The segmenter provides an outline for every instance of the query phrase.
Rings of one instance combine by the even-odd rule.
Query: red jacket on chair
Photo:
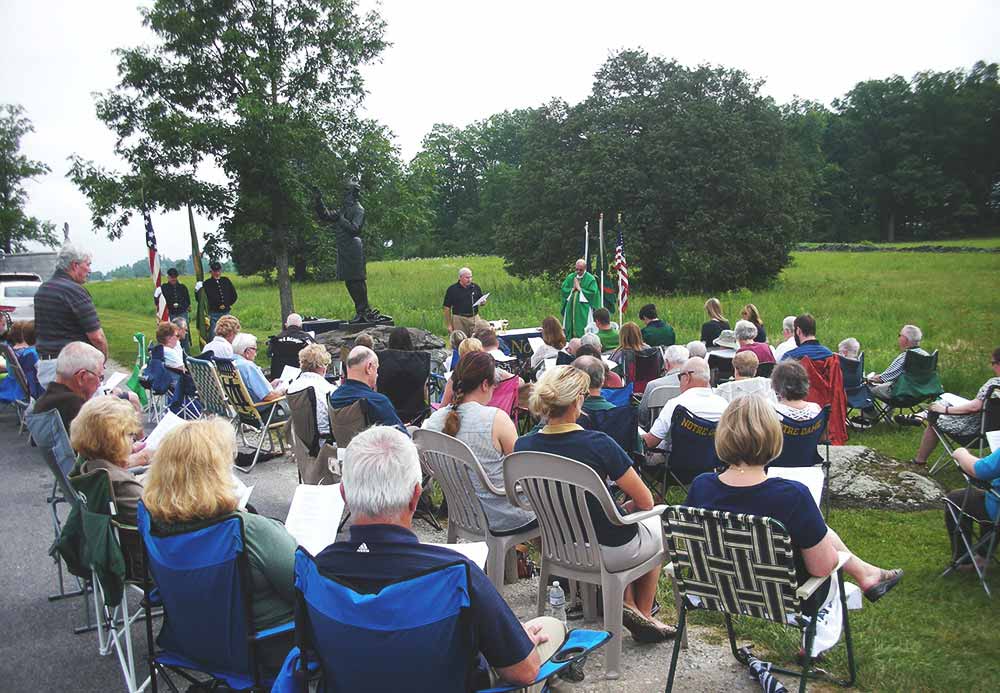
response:
[[[835,354],[823,360],[801,359],[800,362],[809,375],[810,387],[807,400],[823,406],[829,404],[831,407],[828,425],[828,437],[833,445],[843,445],[848,439],[846,420],[846,396],[843,386],[843,377],[838,356]]]

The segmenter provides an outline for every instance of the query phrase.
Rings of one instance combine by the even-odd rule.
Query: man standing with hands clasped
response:
[[[210,319],[209,333],[214,334],[215,326],[221,316],[229,314],[238,297],[235,288],[229,278],[221,276],[222,266],[219,261],[211,261],[210,266],[211,277],[202,284],[196,284],[195,291],[204,290]]]
[[[489,326],[479,315],[479,306],[485,304],[487,297],[479,286],[472,281],[472,270],[464,266],[458,273],[458,281],[454,284],[449,286],[444,296],[443,307],[445,327],[449,334],[457,329],[470,337],[478,330]]]
[[[565,278],[561,286],[563,325],[565,333],[567,339],[583,336],[589,323],[593,321],[591,313],[601,307],[600,292],[596,278],[586,268],[586,260],[578,259],[575,265],[575,270]]]

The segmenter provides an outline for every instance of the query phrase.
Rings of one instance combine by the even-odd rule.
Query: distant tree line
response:
[[[94,271],[90,274],[90,279],[96,281],[115,279],[146,278],[151,276],[148,257],[144,257],[131,264],[123,265],[106,272]],[[181,276],[195,274],[195,266],[191,254],[185,259],[172,260],[168,257],[161,255],[160,262],[162,279],[166,282],[166,272],[172,268],[176,269]],[[236,272],[236,267],[232,261],[222,262],[224,272]],[[207,274],[208,261],[202,261]]]

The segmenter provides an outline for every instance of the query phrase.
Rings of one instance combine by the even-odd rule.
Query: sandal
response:
[[[890,571],[882,570],[880,576],[882,579],[877,583],[864,591],[864,595],[869,601],[873,603],[877,601],[889,591],[902,579],[903,575],[902,569],[895,569]]]
[[[631,633],[632,637],[636,642],[645,643],[656,643],[664,641],[669,636],[658,628],[656,624],[642,614],[628,607],[623,607],[623,626]]]

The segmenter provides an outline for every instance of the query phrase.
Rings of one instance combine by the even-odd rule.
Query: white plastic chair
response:
[[[451,436],[435,431],[422,429],[414,432],[413,438],[425,466],[440,485],[448,503],[448,520],[447,543],[455,543],[459,537],[472,541],[485,541],[488,547],[487,574],[498,591],[502,591],[504,583],[505,563],[508,553],[518,544],[539,536],[540,530],[536,527],[514,534],[498,536],[489,531],[487,518],[473,482],[473,474],[477,478],[482,488],[499,497],[506,497],[505,491],[494,486],[472,450],[464,443]]]
[[[507,494],[519,506],[534,511],[538,519],[542,541],[541,571],[537,604],[538,614],[543,614],[549,576],[555,574],[602,588],[604,619],[604,628],[612,633],[613,640],[608,646],[605,669],[607,679],[620,678],[621,663],[623,594],[626,587],[636,579],[664,562],[665,551],[662,545],[654,555],[640,564],[621,572],[609,572],[605,566],[586,499],[588,493],[598,500],[612,525],[621,526],[634,525],[648,518],[660,516],[666,509],[667,505],[658,505],[651,509],[622,516],[618,511],[604,482],[594,470],[582,463],[553,454],[537,452],[515,452],[504,459],[504,475]],[[593,617],[592,588],[584,601],[585,617]]]

